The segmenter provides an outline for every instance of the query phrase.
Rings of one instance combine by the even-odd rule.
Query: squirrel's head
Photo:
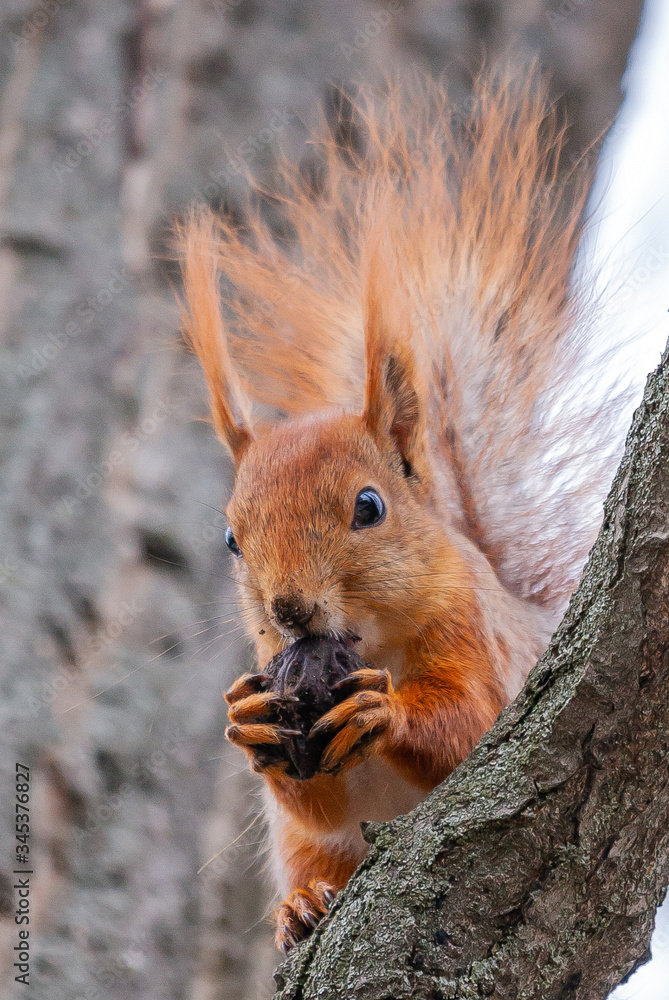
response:
[[[227,541],[233,555],[248,627],[265,655],[273,654],[289,639],[307,634],[329,634],[345,639],[361,638],[360,655],[372,654],[392,641],[403,646],[407,633],[416,634],[434,611],[429,596],[432,587],[442,595],[448,583],[444,573],[446,541],[435,510],[434,464],[429,455],[426,381],[410,336],[411,319],[404,301],[392,297],[373,280],[374,263],[370,264],[364,307],[365,372],[363,401],[358,411],[332,408],[258,429],[249,417],[250,408],[229,356],[220,310],[216,256],[212,252],[212,222],[194,222],[187,234],[184,272],[188,309],[184,314],[186,330],[201,361],[208,383],[213,424],[232,456],[236,470],[235,487],[226,511],[229,522]],[[453,581],[463,579],[460,559],[453,553]],[[300,356],[293,361],[299,371]]]
[[[280,423],[255,435],[241,417],[229,422],[233,409],[218,418],[236,465],[235,486],[226,510],[229,526],[226,539],[235,559],[235,569],[249,628],[267,656],[279,650],[285,641],[307,634],[332,635],[345,640],[360,638],[359,653],[369,656],[394,644],[402,645],[406,631],[414,633],[429,612],[430,574],[443,570],[444,538],[432,510],[431,464],[426,453],[425,400],[415,362],[407,345],[386,345],[372,358],[368,351],[365,402],[361,414],[336,409]]]
[[[422,614],[410,606],[412,593],[424,609],[429,603],[426,598],[435,561],[443,559],[443,535],[429,512],[429,485],[421,478],[422,461],[405,442],[401,451],[395,436],[399,428],[370,429],[368,417],[340,412],[288,422],[249,442],[238,463],[235,487],[226,511],[229,523],[227,541],[232,552],[251,631],[267,636],[259,645],[274,653],[284,640],[307,634],[329,634],[344,639],[360,638],[362,656],[387,645],[392,634],[400,645],[407,620],[413,630]]]

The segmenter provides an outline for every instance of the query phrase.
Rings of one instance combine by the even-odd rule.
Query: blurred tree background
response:
[[[32,767],[31,847],[34,867],[31,986],[14,984],[12,864],[3,847],[0,883],[3,996],[48,1000],[256,1000],[270,995],[275,954],[265,917],[272,905],[272,881],[263,863],[259,789],[241,755],[225,748],[223,691],[244,663],[219,509],[231,484],[230,466],[204,417],[204,392],[194,361],[178,344],[177,274],[168,260],[170,222],[198,201],[241,214],[247,168],[269,180],[277,143],[301,161],[319,103],[336,112],[337,89],[416,66],[447,74],[460,94],[484,53],[539,54],[573,122],[571,148],[582,151],[613,121],[621,99],[620,80],[640,14],[642,0],[476,0],[460,3],[431,0],[308,2],[304,0],[6,0],[0,15],[0,316],[3,358],[0,368],[0,641],[2,648],[1,718],[3,802],[11,803],[15,760]],[[12,844],[13,820],[8,808],[2,814],[3,844]]]

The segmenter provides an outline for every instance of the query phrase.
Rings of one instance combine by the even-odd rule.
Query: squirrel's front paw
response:
[[[348,697],[325,714],[311,729],[309,737],[325,733],[333,733],[332,737],[322,755],[320,770],[327,772],[337,771],[346,763],[357,763],[373,752],[377,743],[385,738],[397,714],[398,702],[388,670],[365,668],[354,672],[334,686],[336,690],[353,691]]]
[[[272,679],[265,674],[258,673],[241,675],[223,696],[230,707],[228,712],[231,724],[226,730],[225,735],[234,744],[245,750],[249,756],[252,769],[258,772],[266,771],[270,768],[284,772],[289,766],[284,739],[293,733],[280,726],[275,711],[278,699],[272,691],[266,689],[271,687]]]
[[[280,905],[275,912],[277,926],[275,938],[277,946],[286,954],[293,946],[312,932],[333,901],[336,893],[335,887],[326,881],[313,879],[309,882],[307,888],[294,890]]]

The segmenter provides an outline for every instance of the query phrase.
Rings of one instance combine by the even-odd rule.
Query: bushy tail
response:
[[[397,300],[398,280],[414,320],[406,332],[426,371],[436,449],[455,471],[466,523],[507,587],[520,596],[560,609],[575,584],[593,536],[611,459],[606,443],[609,414],[605,403],[587,410],[582,401],[586,331],[582,302],[572,276],[574,254],[581,234],[590,172],[582,166],[565,176],[560,161],[564,131],[550,108],[537,70],[522,76],[490,71],[476,83],[467,115],[451,105],[443,86],[430,81],[391,87],[382,102],[362,93],[355,111],[365,151],[343,150],[330,135],[316,143],[320,165],[308,184],[298,169],[283,165],[276,205],[282,218],[281,236],[263,217],[261,197],[241,228],[222,218],[214,230],[209,217],[193,216],[183,243],[217,257],[223,279],[221,292],[228,352],[249,398],[289,417],[333,405],[361,408],[364,383],[363,319],[371,272],[375,295]],[[202,297],[192,287],[187,293],[193,325],[208,325],[196,315]],[[394,258],[386,273],[369,262],[381,246]],[[207,372],[211,354],[195,343]]]

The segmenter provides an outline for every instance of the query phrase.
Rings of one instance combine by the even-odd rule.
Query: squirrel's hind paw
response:
[[[314,879],[309,882],[307,888],[294,890],[280,905],[274,912],[277,926],[275,940],[278,948],[285,954],[297,943],[308,936],[315,928],[333,901],[337,891],[334,886],[324,880]]]

